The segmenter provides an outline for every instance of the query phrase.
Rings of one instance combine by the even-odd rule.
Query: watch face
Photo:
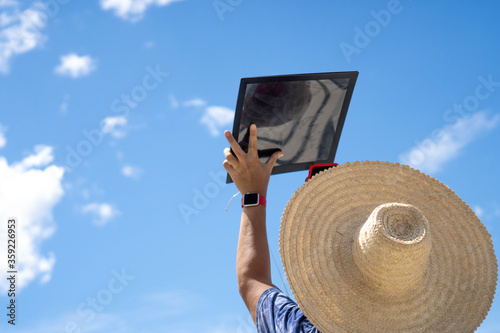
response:
[[[245,206],[248,205],[257,205],[258,203],[258,193],[248,193],[244,195],[243,205]]]

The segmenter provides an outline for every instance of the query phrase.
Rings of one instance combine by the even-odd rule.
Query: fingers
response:
[[[238,143],[233,136],[230,131],[226,130],[224,133],[224,134],[232,149],[238,159],[241,160],[244,158],[245,154]]]
[[[229,164],[233,165],[238,162],[238,160],[231,152],[230,148],[225,148],[224,151],[224,155],[226,159]]]
[[[232,165],[226,160],[223,162],[223,166],[226,171],[231,174],[232,173],[234,169]]]
[[[249,140],[249,144],[248,153],[253,155],[256,154],[257,154],[257,128],[255,124],[251,124],[249,129],[250,133]]]
[[[265,165],[267,169],[270,174],[277,160],[283,156],[284,155],[283,152],[279,151],[274,153],[271,155],[265,164]]]

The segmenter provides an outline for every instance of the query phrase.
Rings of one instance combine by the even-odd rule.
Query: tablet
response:
[[[358,72],[351,72],[333,72],[242,78],[240,85],[232,133],[244,151],[248,151],[249,126],[253,123],[257,124],[258,151],[261,162],[265,162],[276,151],[281,150],[285,155],[276,162],[271,174],[276,174],[309,169],[312,164],[327,163],[333,163],[346,115],[357,78]],[[233,182],[228,174],[227,183]]]

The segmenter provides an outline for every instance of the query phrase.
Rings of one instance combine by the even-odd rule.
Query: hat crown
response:
[[[353,258],[358,268],[368,282],[382,293],[389,296],[400,296],[413,289],[420,284],[425,274],[431,248],[431,239],[428,221],[418,209],[411,205],[399,203],[388,203],[377,206],[368,219],[357,232],[353,244]]]

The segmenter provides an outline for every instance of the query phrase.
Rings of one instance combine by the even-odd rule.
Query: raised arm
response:
[[[270,259],[266,228],[266,208],[261,205],[250,207],[244,207],[242,212],[239,239],[238,241],[236,271],[239,291],[255,323],[256,306],[261,295],[265,290],[274,287],[271,280]],[[250,132],[248,154],[243,151],[229,131],[225,131],[225,135],[236,156],[232,155],[229,148],[224,149],[225,160],[222,165],[230,175],[236,186],[243,196],[246,193],[257,193],[267,199],[267,190],[272,168],[279,157],[283,156],[283,152],[275,152],[266,163],[260,163],[257,151],[257,129],[255,125],[250,125]]]

